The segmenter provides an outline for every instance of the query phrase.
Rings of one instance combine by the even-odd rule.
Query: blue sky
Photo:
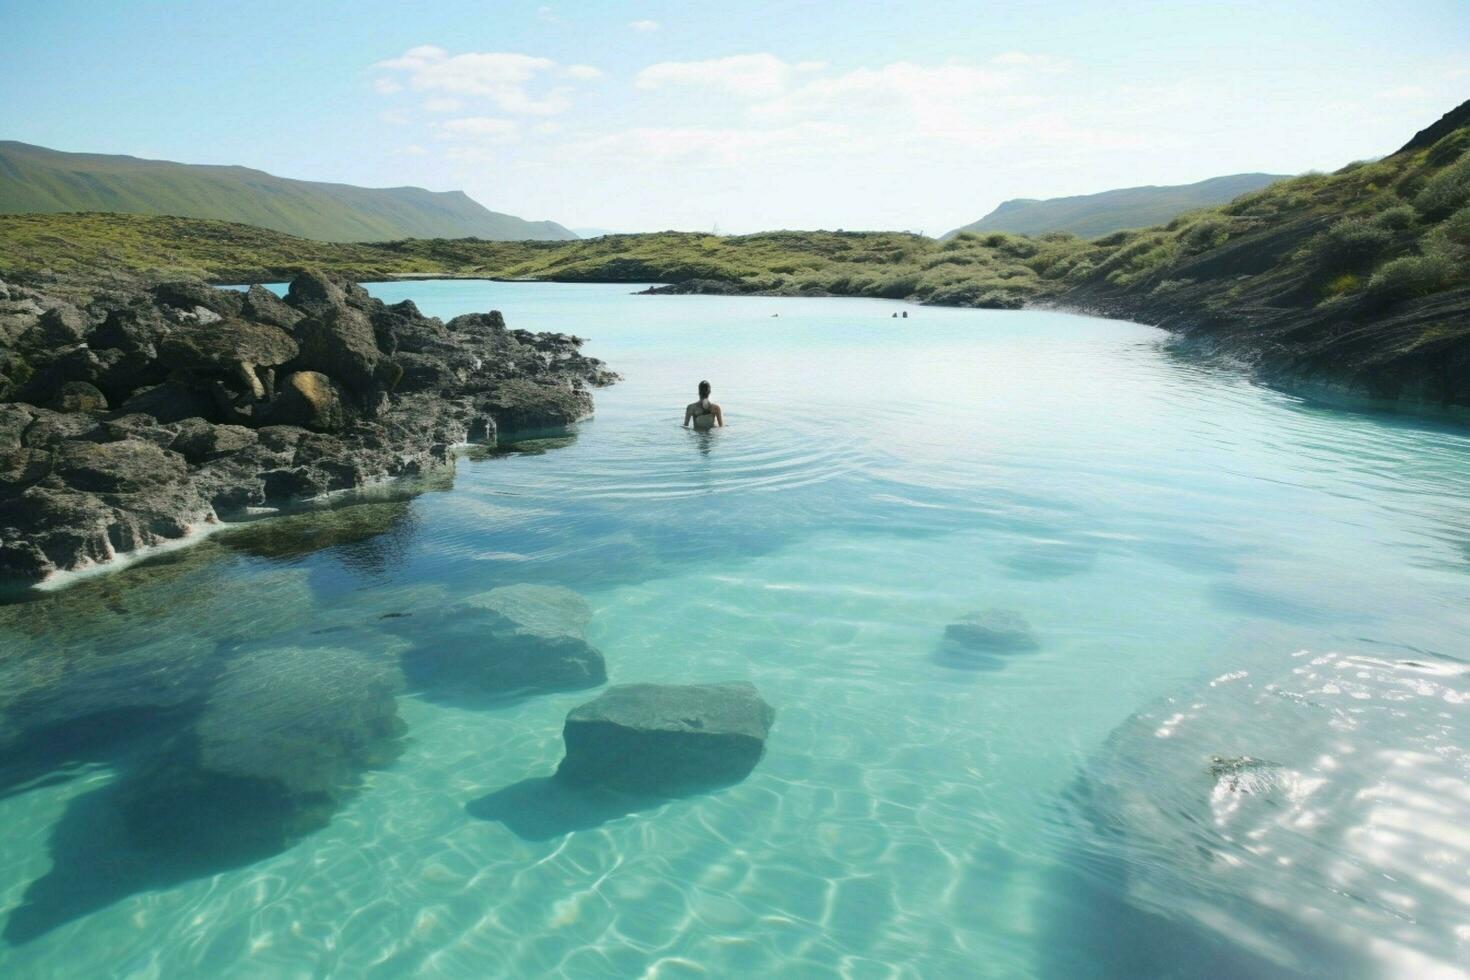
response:
[[[576,226],[615,229],[909,228],[935,234],[977,218],[1005,198],[1058,196],[1138,184],[1183,182],[1231,172],[1324,169],[1387,152],[1470,94],[1470,0],[1192,3],[1178,2],[765,2],[687,3],[617,0],[596,3],[382,2],[176,2],[0,0],[0,136],[65,149],[249,166],[304,179],[464,190],[492,209]]]

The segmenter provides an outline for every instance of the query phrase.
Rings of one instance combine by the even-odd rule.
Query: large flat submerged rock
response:
[[[604,657],[584,636],[592,612],[582,595],[561,586],[514,584],[493,589],[445,609],[431,635],[417,638],[414,646],[403,655],[403,668],[410,681],[434,694],[469,698],[587,689],[607,682]],[[409,622],[399,628],[418,634],[423,627]]]
[[[674,794],[731,784],[747,777],[761,759],[775,710],[747,682],[695,685],[630,684],[610,687],[599,697],[574,709],[567,717],[564,729],[566,755],[557,771],[557,778],[569,783],[640,793]]]

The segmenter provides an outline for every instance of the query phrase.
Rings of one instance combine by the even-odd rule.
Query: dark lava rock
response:
[[[584,689],[606,683],[606,667],[602,654],[584,639],[591,612],[585,600],[572,590],[557,586],[521,584],[496,588],[445,610],[434,633],[403,654],[404,671],[411,681],[433,692],[489,696]],[[420,633],[420,626],[407,626],[412,635]]]
[[[146,769],[127,780],[121,810],[135,846],[168,853],[171,861],[192,856],[203,862],[228,862],[241,857],[277,853],[298,837],[321,828],[360,785],[363,771],[396,758],[403,727],[397,716],[396,697],[402,683],[396,671],[350,650],[291,648],[250,652],[231,663],[191,727],[172,740]]]
[[[397,380],[379,348],[371,323],[365,315],[356,309],[343,307],[330,309],[296,324],[295,333],[301,345],[300,357],[293,364],[298,368],[317,371],[338,379],[360,396],[366,396],[382,388],[391,388],[390,380]]]
[[[52,399],[49,407],[61,412],[85,412],[104,411],[109,407],[106,397],[95,385],[82,381],[70,381],[61,385]]]
[[[338,432],[348,427],[356,416],[348,402],[346,393],[327,375],[314,371],[298,371],[285,376],[279,386],[276,399],[271,405],[270,418],[273,423],[299,426],[321,432]]]
[[[230,319],[211,323],[185,327],[174,331],[160,344],[160,354],[172,368],[225,376],[237,382],[257,399],[266,397],[266,390],[255,369],[281,365],[295,357],[299,350],[296,341],[279,327]]]
[[[566,754],[556,773],[558,780],[634,793],[677,794],[734,783],[746,777],[760,760],[775,711],[745,682],[702,685],[617,685],[568,713],[564,729]]]
[[[590,394],[583,389],[559,385],[546,385],[518,378],[504,383],[482,403],[495,419],[501,439],[512,439],[562,433],[569,425],[590,415],[592,407]]]
[[[176,422],[191,418],[210,418],[216,414],[215,404],[206,393],[181,381],[167,381],[158,385],[142,389],[125,401],[121,407],[124,412],[149,414],[161,422]]]
[[[163,484],[182,482],[188,474],[184,458],[150,443],[130,439],[111,443],[80,441],[63,442],[56,450],[54,470],[70,487],[85,491],[124,493],[148,490]]]
[[[233,453],[257,443],[258,437],[255,430],[236,425],[216,425],[200,419],[189,419],[179,424],[178,434],[171,440],[169,448],[183,455],[190,464],[198,464]]]
[[[47,279],[62,295],[52,296],[12,284],[0,284],[0,339],[30,346],[0,346],[0,512],[0,576],[31,582],[186,533],[193,524],[264,507],[290,507],[305,499],[394,477],[418,477],[452,468],[455,444],[563,428],[591,412],[589,389],[617,380],[599,361],[583,356],[576,336],[509,331],[499,313],[465,315],[443,324],[406,302],[387,307],[354,283],[310,273],[296,278],[284,302],[258,286],[243,294],[188,281],[151,285],[116,276],[90,280]]]
[[[250,286],[246,293],[241,312],[244,317],[257,322],[273,325],[289,331],[305,314],[287,304],[273,293],[257,284]]]

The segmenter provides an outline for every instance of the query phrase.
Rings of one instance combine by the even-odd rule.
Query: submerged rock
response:
[[[618,684],[568,714],[564,729],[566,754],[557,771],[557,778],[570,783],[637,793],[674,794],[731,784],[745,778],[760,760],[775,711],[745,682],[699,685]]]
[[[969,614],[945,628],[945,640],[949,644],[969,650],[999,653],[1029,652],[1038,648],[1039,644],[1029,622],[1018,612],[1008,609],[990,608],[983,611]]]
[[[402,681],[394,669],[352,651],[321,648],[283,648],[249,652],[230,664],[192,726],[171,740],[148,767],[128,779],[120,807],[135,847],[167,852],[171,861],[227,862],[242,856],[276,853],[297,838],[325,826],[342,803],[358,788],[363,772],[396,758],[403,727],[397,716],[396,697]]]
[[[946,627],[943,640],[934,657],[943,666],[972,670],[999,670],[1008,656],[1036,651],[1040,644],[1030,624],[1020,613],[1010,609],[990,608],[982,611],[969,614]]]
[[[585,630],[592,614],[585,600],[572,590],[557,586],[520,584],[497,588],[445,609],[432,636],[422,637],[403,657],[404,669],[410,680],[428,689],[481,696],[585,689],[607,682],[604,656],[586,641]],[[416,624],[407,628],[420,635],[423,628]]]

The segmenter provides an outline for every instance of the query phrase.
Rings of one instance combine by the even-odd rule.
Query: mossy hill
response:
[[[127,156],[62,152],[18,142],[0,140],[0,213],[114,212],[227,220],[326,241],[377,241],[413,237],[477,237],[495,240],[569,240],[577,236],[554,222],[535,222],[487,210],[462,192],[433,192],[417,187],[373,188],[289,179],[242,167],[193,165]]]

